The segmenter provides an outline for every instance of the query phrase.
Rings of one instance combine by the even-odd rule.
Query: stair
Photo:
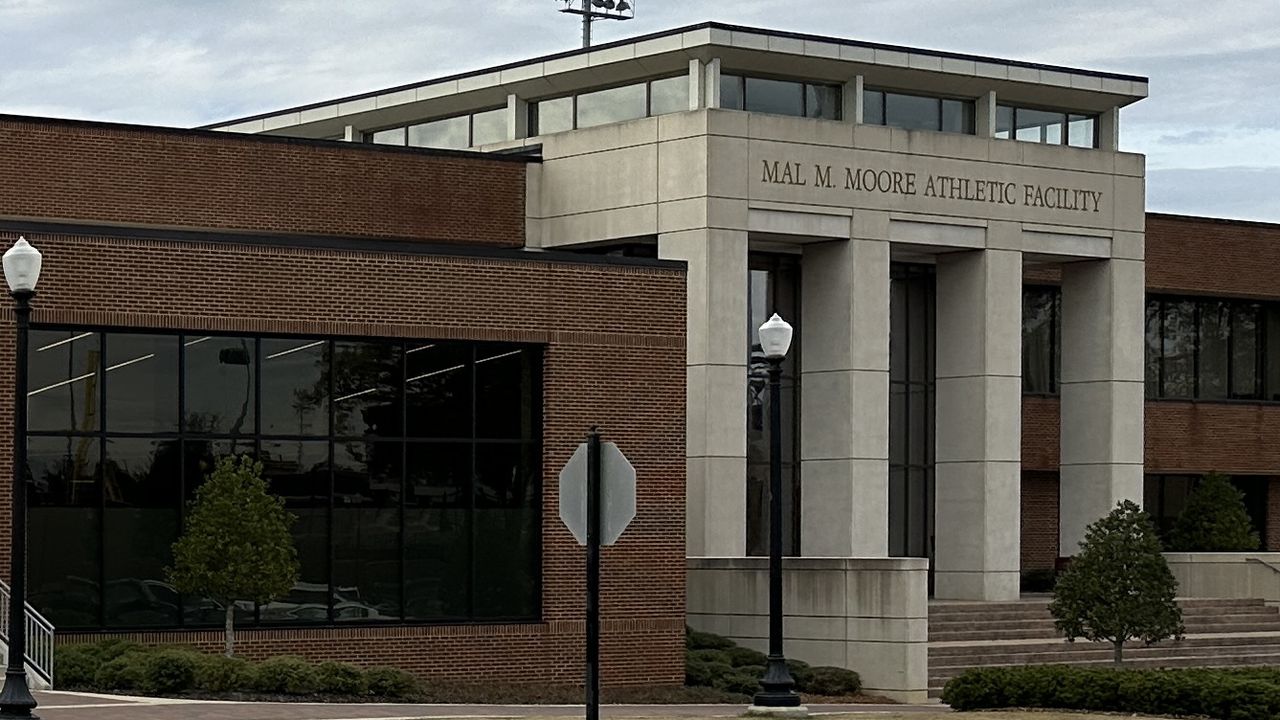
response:
[[[1112,661],[1112,648],[1108,644],[1083,641],[1068,643],[1056,632],[1045,596],[1018,601],[997,603],[935,601],[929,605],[929,696],[939,697],[945,682],[968,668],[1014,666],[1030,664],[1109,665]],[[1126,667],[1226,667],[1280,665],[1280,608],[1269,606],[1260,599],[1179,599],[1187,635],[1179,642],[1167,641],[1148,647],[1140,643],[1127,643],[1123,654]]]

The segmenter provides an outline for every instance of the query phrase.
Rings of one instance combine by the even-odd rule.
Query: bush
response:
[[[802,661],[788,659],[786,664],[790,673],[796,684],[796,688],[800,691],[805,692],[809,692],[809,685],[813,676],[813,671],[810,665]]]
[[[762,666],[767,664],[767,655],[761,652],[747,648],[736,646],[723,651],[732,666],[736,667],[751,666]]]
[[[1262,720],[1280,715],[1280,675],[1273,669],[1230,669],[1208,668],[1137,670],[1059,666],[1026,666],[999,668],[980,668],[967,671],[948,682],[941,699],[955,710],[966,710],[1023,707],[1189,716],[1194,715],[1230,720]]]
[[[255,674],[255,688],[262,692],[295,695],[304,695],[316,692],[318,687],[318,675],[315,667],[303,659],[292,656],[279,656],[268,659],[257,666]]]
[[[686,627],[686,650],[726,650],[736,646],[734,642],[724,637],[710,633],[698,631]]]
[[[317,666],[317,678],[320,692],[341,695],[362,695],[368,691],[368,685],[362,670],[350,664],[333,662],[323,662]]]
[[[1199,482],[1189,496],[1185,507],[1175,522],[1169,536],[1168,550],[1178,552],[1244,552],[1258,550],[1260,545],[1259,535],[1254,529],[1246,509],[1243,494],[1230,481],[1228,477],[1215,472],[1207,475]]]
[[[230,658],[220,655],[203,655],[195,665],[194,687],[199,690],[209,692],[225,692],[244,691],[252,688],[256,685],[255,668],[248,662],[240,658]]]
[[[368,688],[368,692],[376,696],[387,698],[400,698],[405,697],[414,692],[418,685],[416,678],[405,671],[395,668],[384,667],[367,670],[363,675]]]
[[[717,679],[733,673],[735,669],[726,662],[716,662],[687,657],[685,669],[685,685],[695,687],[716,687]]]
[[[136,643],[118,638],[111,638],[93,646],[101,662],[105,663],[126,655],[149,652],[148,648]]]
[[[55,647],[54,658],[54,685],[60,689],[90,686],[94,681],[94,676],[102,662],[98,649],[95,645],[80,644]]]
[[[95,689],[106,692],[115,691],[133,691],[141,686],[143,675],[143,662],[145,655],[141,653],[135,652],[122,655],[104,663],[97,669],[94,675],[93,682]]]
[[[808,682],[800,689],[814,695],[840,697],[857,695],[861,690],[860,676],[854,671],[843,668],[827,666],[813,667]]]
[[[732,666],[733,664],[728,650],[714,649],[700,649],[696,650],[691,650],[686,652],[686,659],[699,662],[725,664]]]
[[[166,649],[142,656],[140,680],[137,685],[138,689],[148,694],[171,694],[184,691],[193,687],[198,656],[194,651],[182,649]]]
[[[759,683],[762,672],[751,672],[744,668],[734,668],[729,672],[716,679],[714,685],[716,689],[731,693],[752,696],[762,689]]]

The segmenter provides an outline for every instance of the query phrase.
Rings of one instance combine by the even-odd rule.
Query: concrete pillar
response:
[[[528,127],[528,102],[514,94],[507,94],[507,140],[515,140],[527,137]]]
[[[704,80],[705,66],[701,60],[691,59],[689,63],[689,111],[698,110],[705,107],[706,85]]]
[[[864,116],[864,103],[863,99],[864,79],[863,75],[857,75],[843,85],[842,92],[843,120],[859,124],[863,122]]]
[[[1019,595],[1021,375],[1021,306],[1022,272],[1021,252],[1013,250],[987,250],[940,255],[937,272],[935,551],[935,597],[992,601],[1016,599]],[[1002,232],[1018,231],[995,225]]]
[[[746,552],[746,469],[748,240],[745,231],[701,229],[659,235],[659,257],[687,262],[687,546],[688,556],[742,557]]]
[[[1141,504],[1143,495],[1144,329],[1145,278],[1142,260],[1113,260],[1070,263],[1063,266],[1061,405],[1060,519],[1059,555],[1075,555],[1086,526],[1111,511],[1119,500],[1128,499]]]
[[[1119,152],[1119,115],[1120,111],[1118,107],[1114,107],[1099,115],[1097,131],[1098,137],[1098,148],[1105,151],[1114,152]]]
[[[882,240],[853,239],[805,245],[802,262],[802,330],[805,340],[801,357],[802,424],[801,429],[801,553],[807,557],[883,557],[888,555],[888,484],[889,300],[889,242]]]
[[[996,132],[997,104],[996,93],[992,90],[977,98],[975,105],[975,133],[976,137],[993,138]]]
[[[363,142],[363,133],[354,126],[352,125],[346,125],[344,128],[344,135],[343,140],[346,142]]]
[[[720,80],[721,70],[721,60],[717,56],[703,65],[703,100],[705,108],[721,108]]]

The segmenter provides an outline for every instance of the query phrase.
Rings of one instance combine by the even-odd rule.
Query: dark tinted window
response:
[[[724,109],[739,110],[744,110],[744,78],[732,75],[721,74],[721,90],[720,107]]]
[[[1152,398],[1197,398],[1211,400],[1234,399],[1243,400],[1280,399],[1280,372],[1267,349],[1280,343],[1280,324],[1277,320],[1275,306],[1250,301],[1223,299],[1150,298],[1146,307],[1146,396]]]
[[[1058,389],[1058,360],[1060,356],[1060,292],[1058,288],[1046,287],[1026,287],[1023,291],[1023,330],[1022,373],[1023,389],[1024,393],[1045,394],[1056,393]]]
[[[164,579],[187,504],[220,458],[242,454],[258,457],[269,486],[296,518],[291,530],[301,567],[299,580],[286,596],[265,605],[237,604],[237,621],[242,625],[535,619],[538,615],[540,564],[540,350],[530,346],[492,343],[114,334],[36,330],[32,337],[33,403],[42,413],[29,429],[32,551],[31,597],[62,628],[155,628],[220,626],[225,610],[212,599],[180,596]],[[134,367],[150,369],[151,384],[144,387],[127,372]],[[105,430],[100,389],[106,386]],[[137,397],[118,397],[131,387]],[[74,386],[77,394],[56,392]]]
[[[749,111],[785,115],[800,116],[804,115],[804,87],[803,83],[748,77],[746,81],[746,91],[744,109]]]
[[[863,122],[866,124],[885,125],[884,106],[884,92],[873,90],[864,90],[863,99],[864,108],[863,111]]]
[[[863,98],[864,104],[863,123],[868,124],[879,124],[911,130],[926,130],[974,134],[974,103],[970,100],[943,98],[875,90],[865,90]]]
[[[885,124],[910,130],[940,130],[940,99],[895,93],[886,93],[885,108]]]

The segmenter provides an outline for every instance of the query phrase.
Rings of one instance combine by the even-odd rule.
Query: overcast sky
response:
[[[576,18],[558,13],[559,0],[0,0],[0,112],[178,126],[192,126],[396,85],[577,47],[581,40]],[[632,0],[638,9],[635,21],[596,23],[596,40],[602,42],[708,20],[1150,76],[1150,97],[1122,113],[1122,148],[1148,155],[1148,209],[1158,211],[1280,221],[1280,0],[969,0],[716,0]]]

